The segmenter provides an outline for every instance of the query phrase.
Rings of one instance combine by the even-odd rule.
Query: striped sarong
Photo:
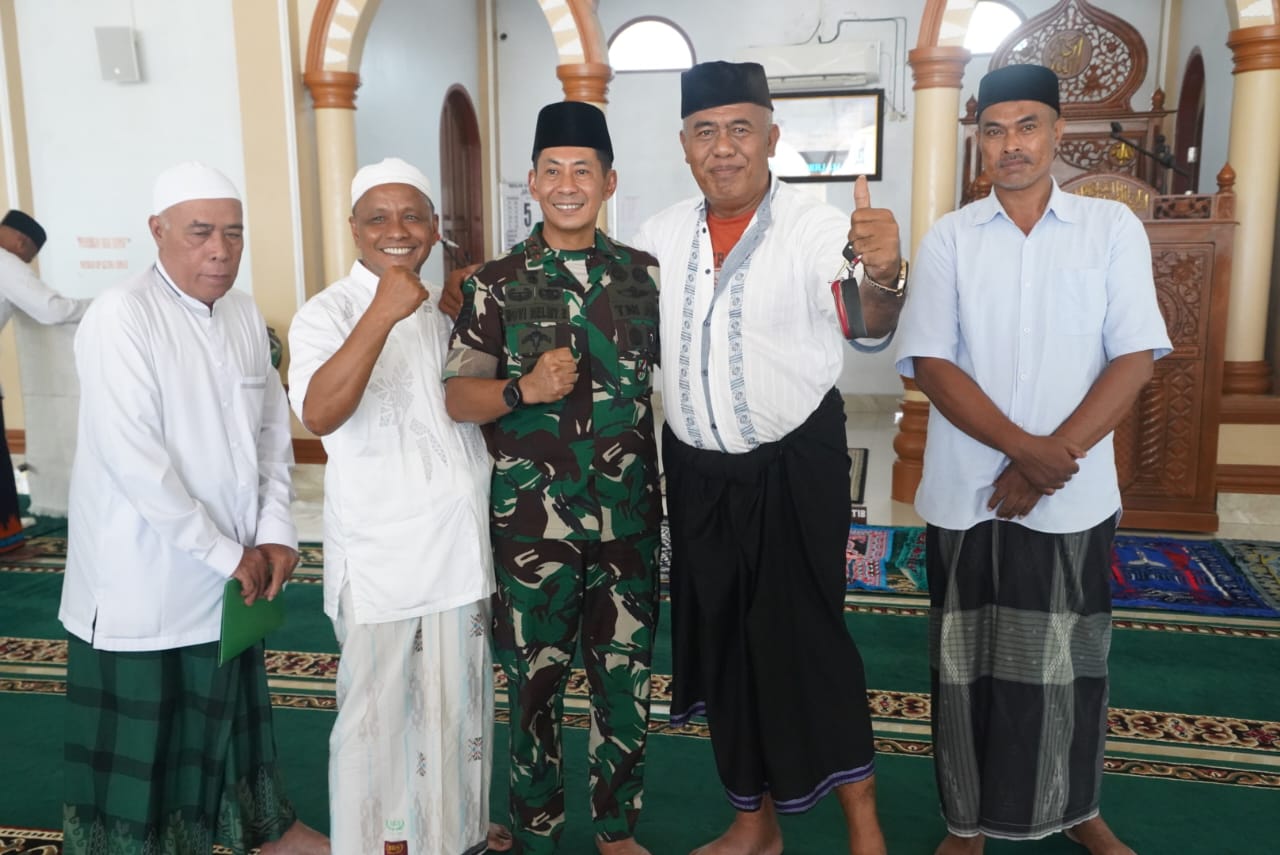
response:
[[[1042,533],[1008,521],[988,521],[962,532],[930,526],[925,537],[931,603],[930,651],[935,772],[944,815],[952,835],[1034,840],[1068,828],[1098,815],[1108,696],[1107,659],[1111,633],[1110,556],[1116,520],[1109,518],[1088,531],[1064,534]]]
[[[220,668],[217,664],[217,642],[163,651],[127,652],[97,650],[75,636],[68,637],[67,726],[65,754],[64,855],[141,855],[145,853],[207,855],[216,841],[240,854],[282,835],[297,819],[292,805],[286,800],[277,764],[263,649],[261,643]]]

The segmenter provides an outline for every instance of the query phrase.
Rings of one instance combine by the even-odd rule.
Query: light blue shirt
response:
[[[1029,235],[1024,235],[1002,208],[994,193],[940,219],[922,241],[911,272],[911,285],[898,328],[897,369],[903,376],[914,377],[914,356],[947,359],[968,374],[1010,420],[1035,436],[1052,434],[1076,408],[1113,358],[1150,349],[1157,360],[1172,350],[1157,301],[1149,242],[1141,221],[1121,203],[1063,193],[1055,181],[1047,209]],[[996,516],[985,507],[1009,458],[956,428],[935,408],[931,407],[921,483],[916,494],[916,511],[931,524],[961,531]],[[1063,489],[1042,498],[1020,523],[1035,530],[1060,533],[1086,530],[1117,512],[1121,503],[1110,433],[1079,460],[1080,470]]]

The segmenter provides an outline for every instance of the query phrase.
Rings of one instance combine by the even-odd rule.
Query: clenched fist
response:
[[[543,353],[531,371],[520,380],[520,389],[524,402],[531,404],[549,403],[557,401],[567,396],[576,383],[578,376],[576,361],[568,347],[562,347]]]
[[[411,315],[429,297],[429,293],[415,272],[405,267],[392,266],[387,268],[380,278],[370,310],[378,312],[386,319],[394,323]]]

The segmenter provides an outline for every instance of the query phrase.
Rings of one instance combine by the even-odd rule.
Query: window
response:
[[[963,46],[975,55],[993,53],[1007,37],[1023,23],[1023,18],[1017,11],[1001,2],[993,0],[979,0],[972,15]]]
[[[609,62],[615,72],[643,71],[669,71],[689,69],[695,61],[692,46],[687,36],[677,27],[665,19],[649,17],[635,19],[623,25],[612,37],[609,44]]]

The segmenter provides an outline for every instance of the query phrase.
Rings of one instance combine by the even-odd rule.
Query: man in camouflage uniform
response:
[[[560,730],[565,688],[580,626],[592,709],[589,750],[591,801],[598,850],[609,855],[648,855],[632,836],[641,805],[652,644],[656,621],[660,506],[650,376],[658,357],[656,262],[651,256],[612,241],[594,228],[599,209],[617,186],[604,114],[589,104],[565,101],[544,108],[538,118],[529,184],[544,216],[529,238],[467,280],[446,370],[446,405],[455,420],[494,423],[491,526],[497,579],[493,643],[506,676],[511,719],[511,817],[517,852],[535,855],[554,852],[565,822]]]

